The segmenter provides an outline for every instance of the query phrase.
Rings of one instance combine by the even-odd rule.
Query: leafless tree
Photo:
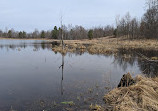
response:
[[[142,19],[141,24],[141,31],[144,31],[142,32],[141,32],[144,37],[149,38],[158,38],[158,0],[148,0],[146,4],[147,4],[147,10]]]

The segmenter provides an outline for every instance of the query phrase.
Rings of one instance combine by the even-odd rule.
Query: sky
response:
[[[44,30],[51,30],[56,24],[56,26],[60,26],[60,19],[62,15],[63,17],[63,24],[67,25],[70,24],[74,26],[77,25],[81,25],[85,27],[86,28],[91,28],[96,26],[115,25],[115,20],[116,16],[120,15],[120,17],[125,15],[128,11],[129,12],[131,16],[136,17],[140,19],[144,13],[145,11],[145,1],[147,0],[0,0],[0,29],[3,30],[14,28],[14,30],[21,31],[19,30],[24,30],[28,32],[34,31],[35,29]]]

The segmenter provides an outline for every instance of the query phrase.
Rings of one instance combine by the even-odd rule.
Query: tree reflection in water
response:
[[[139,57],[138,53],[142,54],[148,58],[157,57],[158,53],[158,51],[153,50],[135,49],[126,49],[120,48],[118,52],[114,56],[114,61],[113,63],[117,65],[121,66],[121,67],[124,71],[130,66],[132,66],[137,65],[142,72],[142,73],[152,77],[154,76],[158,76],[158,63],[156,62],[148,62],[150,61],[143,59],[140,55]],[[31,47],[33,46],[34,47],[33,51],[37,51],[41,49],[45,50],[46,49],[51,50],[52,48],[52,47],[51,43],[43,42],[32,42],[34,43],[30,43],[12,44],[0,44],[0,49],[2,49],[6,48],[8,50],[6,51],[13,50],[17,50],[18,48],[19,52],[21,49],[24,49],[31,46]],[[61,64],[62,70],[62,82],[63,82],[64,64],[64,54],[62,54],[62,66]],[[81,55],[85,53],[84,51],[78,50],[74,52],[77,57],[77,55]],[[111,55],[103,55],[106,56],[113,56]],[[70,57],[71,55],[71,53],[67,53],[69,54]],[[56,51],[55,53],[57,53]]]
[[[154,62],[154,61],[152,62],[145,59],[138,55],[138,53],[140,53],[144,55],[149,58],[156,57],[157,57],[158,53],[158,51],[152,50],[135,49],[127,49],[129,50],[123,49],[119,49],[119,51],[114,57],[114,61],[113,63],[118,65],[122,67],[123,70],[126,70],[130,64],[130,66],[134,66],[136,63],[140,69],[142,72],[142,73],[147,75],[151,77],[158,76],[158,62]]]
[[[63,95],[64,89],[63,91],[63,86],[64,74],[64,54],[62,54],[62,63],[60,67],[59,68],[59,69],[62,68],[62,72],[61,83],[61,95]]]

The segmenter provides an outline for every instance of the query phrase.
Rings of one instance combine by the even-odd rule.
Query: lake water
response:
[[[0,110],[5,111],[11,110],[24,111],[55,111],[78,110],[88,110],[90,104],[104,104],[103,97],[108,91],[117,86],[123,74],[130,72],[134,77],[138,74],[143,73],[144,69],[143,68],[144,64],[138,60],[136,56],[133,56],[132,59],[123,58],[123,54],[121,53],[116,57],[112,55],[91,55],[86,52],[84,53],[68,53],[62,57],[61,53],[56,53],[52,51],[51,44],[45,43],[45,41],[37,40],[11,40],[1,39],[0,42]],[[158,72],[154,68],[153,66],[154,74]],[[69,105],[65,102],[70,102],[74,104]],[[62,60],[64,60],[64,64],[62,68]],[[124,54],[129,52],[123,52]]]

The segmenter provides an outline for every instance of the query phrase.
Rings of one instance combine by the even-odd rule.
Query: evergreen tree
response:
[[[57,39],[58,37],[59,32],[57,28],[57,25],[56,27],[55,25],[54,30],[52,30],[52,37],[53,39]]]
[[[41,33],[41,38],[45,38],[45,32],[43,30]]]
[[[20,37],[18,38],[23,38],[23,33],[20,31],[18,35]]]
[[[24,30],[22,34],[23,38],[26,38],[26,32]]]
[[[8,37],[11,38],[12,36],[12,31],[10,29],[8,32]]]
[[[91,40],[93,37],[93,30],[89,30],[88,33],[88,38]]]

